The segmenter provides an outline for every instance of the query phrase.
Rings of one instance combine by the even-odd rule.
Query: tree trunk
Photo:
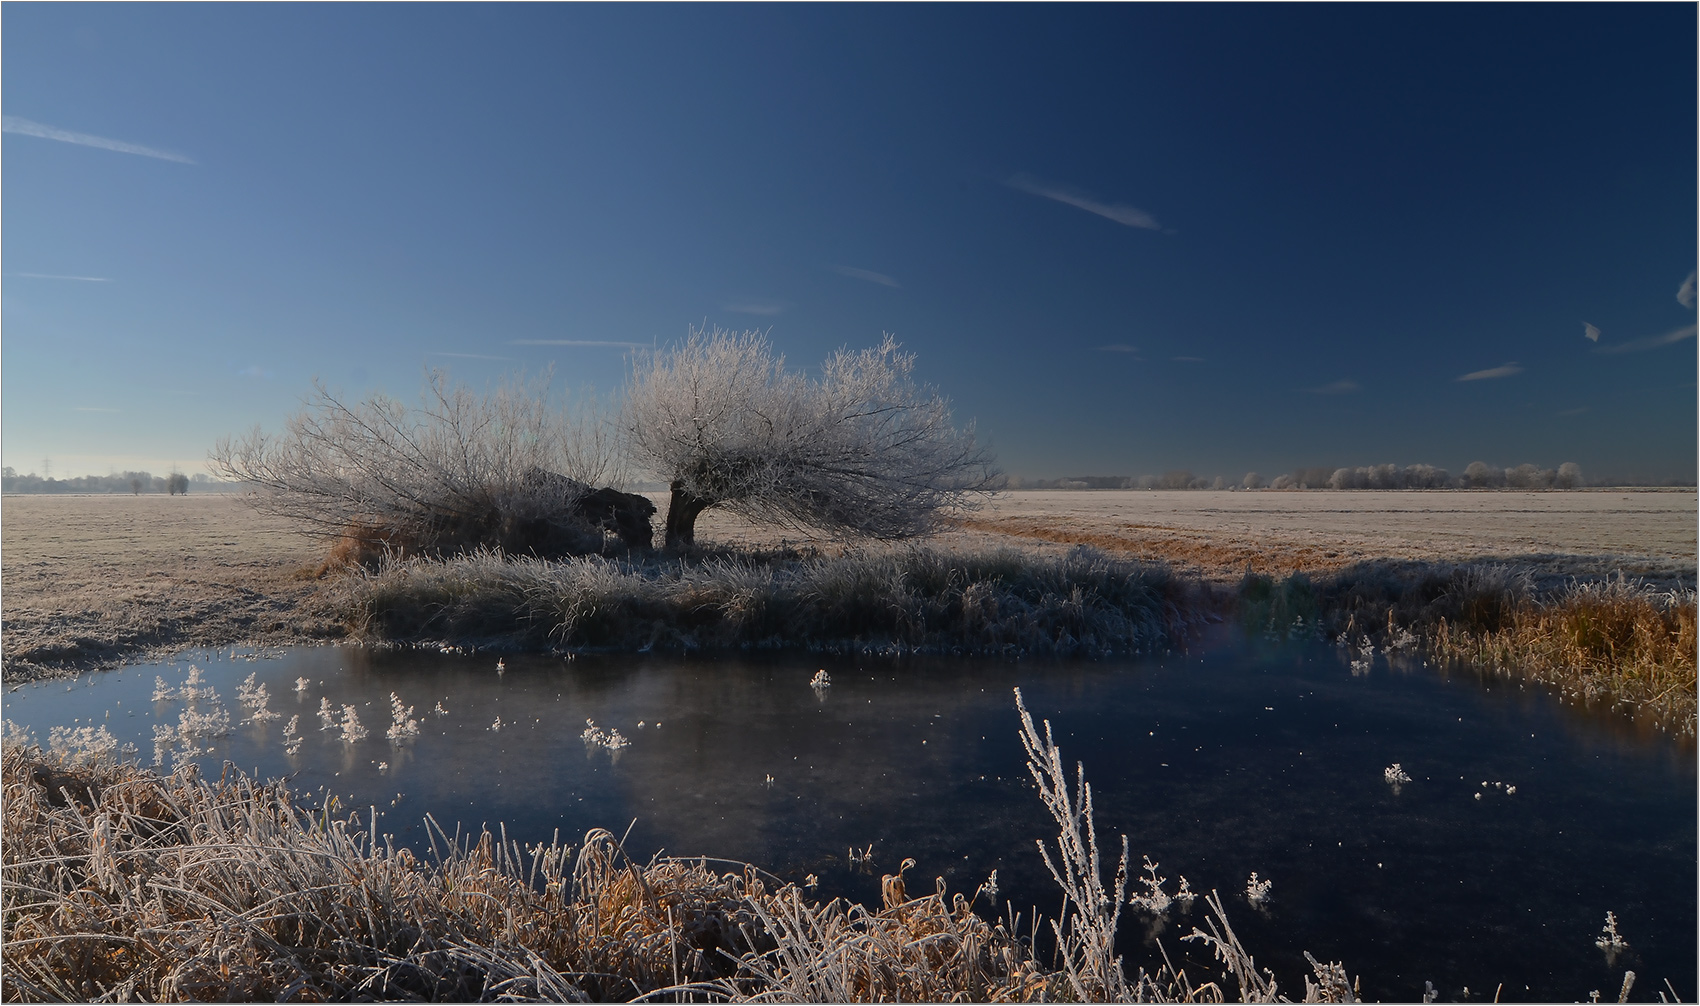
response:
[[[668,549],[688,549],[694,544],[694,523],[698,516],[712,504],[712,500],[697,496],[684,489],[681,481],[671,483],[671,493],[666,521],[664,545]]]

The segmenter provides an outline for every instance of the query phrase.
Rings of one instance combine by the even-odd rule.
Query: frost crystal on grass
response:
[[[176,690],[170,687],[162,676],[156,676],[154,690],[152,694],[152,700],[156,702],[171,701],[177,697]]]
[[[318,711],[321,731],[336,729],[338,725],[333,708],[329,699],[322,696]]]
[[[62,726],[51,727],[49,738],[49,749],[70,762],[92,762],[115,753],[119,743],[104,726],[71,728]]]
[[[29,746],[35,743],[33,732],[6,718],[4,722],[4,739],[6,744],[11,745]]]
[[[602,744],[611,751],[617,751],[630,745],[630,741],[621,734],[616,727],[608,733]]]
[[[300,718],[298,714],[291,717],[283,732],[285,743],[285,754],[292,757],[298,753],[303,739],[299,732],[299,724]]]
[[[294,684],[294,690],[298,695],[302,695],[308,690],[310,683],[309,679],[305,677],[298,677]]]
[[[493,732],[498,732],[503,728],[504,724],[499,714],[488,729]]]
[[[819,669],[809,682],[810,687],[819,693],[830,687],[831,681],[829,674],[825,669]]]
[[[1389,785],[1393,786],[1396,792],[1403,784],[1412,782],[1412,778],[1403,770],[1401,764],[1396,762],[1384,770],[1384,779]]]

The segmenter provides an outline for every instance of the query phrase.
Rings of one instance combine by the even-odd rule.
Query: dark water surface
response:
[[[154,724],[177,721],[182,702],[151,702],[156,674],[179,687],[193,661],[237,720],[236,685],[253,672],[283,719],[235,727],[198,759],[215,775],[224,759],[265,776],[289,775],[303,797],[325,788],[348,808],[378,806],[381,830],[423,846],[426,811],[449,828],[505,822],[509,836],[527,842],[632,826],[628,850],[745,859],[793,881],[816,873],[823,892],[878,902],[878,876],[913,856],[912,892],[943,876],[952,891],[970,892],[995,868],[1003,895],[1023,912],[1055,913],[1059,901],[1033,843],[1055,834],[1024,770],[1011,689],[1020,686],[1035,717],[1050,718],[1067,760],[1084,762],[1107,845],[1122,833],[1170,879],[1221,892],[1241,941],[1293,992],[1301,992],[1302,951],[1346,963],[1369,999],[1415,999],[1429,980],[1448,998],[1523,1000],[1574,1000],[1597,988],[1613,999],[1627,967],[1639,973],[1633,999],[1650,999],[1667,978],[1686,1002],[1696,996],[1696,767],[1693,747],[1562,706],[1543,693],[1377,662],[1370,674],[1352,674],[1344,650],[1225,641],[1190,655],[1121,663],[1003,663],[977,660],[562,658],[488,657],[304,647],[267,660],[203,657],[11,690],[3,714],[46,740],[50,726],[103,725],[150,761]],[[1122,926],[1130,960],[1145,960],[1155,937],[1196,976],[1211,970],[1180,937],[1202,918],[1202,904],[1160,922],[1132,911]],[[318,725],[319,698],[354,706],[370,736],[351,744]],[[391,691],[414,708],[421,735],[399,746],[385,739]],[[1631,947],[1611,965],[1594,943],[1609,909]],[[581,741],[587,718],[631,740],[618,754]],[[1251,871],[1275,882],[1266,906],[1254,909],[1243,895]],[[297,756],[284,754],[283,725],[298,712],[304,740]],[[851,869],[846,850],[873,845],[873,873]],[[1396,792],[1383,775],[1395,761],[1414,779]],[[822,667],[833,681],[819,696],[807,682]]]

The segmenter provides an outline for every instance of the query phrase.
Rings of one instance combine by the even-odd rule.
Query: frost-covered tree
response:
[[[1496,488],[1503,486],[1505,479],[1505,471],[1480,461],[1475,461],[1466,466],[1463,475],[1464,487],[1473,489]]]
[[[586,416],[572,417],[552,404],[546,377],[532,382],[521,378],[482,394],[450,382],[445,372],[432,371],[416,408],[380,393],[352,405],[321,385],[276,436],[256,428],[241,439],[222,438],[208,458],[218,476],[251,486],[250,502],[259,510],[292,519],[308,534],[438,554],[483,547],[542,554],[572,553],[600,548],[602,535],[573,504],[594,485],[616,475],[617,454],[613,428]]]
[[[671,491],[664,538],[669,548],[692,545],[696,518],[708,508],[722,507],[756,520],[885,539],[903,538],[934,531],[951,511],[974,505],[974,494],[992,490],[998,476],[969,429],[955,427],[947,399],[913,381],[913,355],[902,353],[889,334],[878,347],[857,352],[840,350],[824,364],[818,379],[787,369],[761,333],[694,329],[683,343],[641,357],[634,366],[626,395],[625,431],[636,461],[667,482]]]
[[[1581,489],[1584,485],[1582,472],[1579,466],[1573,462],[1565,462],[1559,466],[1555,474],[1554,487],[1560,489]]]

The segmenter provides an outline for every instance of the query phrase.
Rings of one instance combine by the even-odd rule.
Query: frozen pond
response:
[[[1302,949],[1362,974],[1366,999],[1414,999],[1429,980],[1448,998],[1493,999],[1562,999],[1617,991],[1625,967],[1637,970],[1636,998],[1650,998],[1668,977],[1684,1000],[1695,999],[1696,775],[1693,747],[1639,733],[1621,718],[1567,710],[1543,693],[1376,661],[1366,674],[1334,647],[1223,642],[1195,653],[1137,662],[1075,663],[822,659],[553,658],[476,656],[308,647],[261,660],[208,656],[11,689],[3,714],[46,741],[51,726],[103,726],[152,761],[155,726],[181,722],[190,663],[233,722],[228,736],[197,740],[207,773],[226,760],[264,776],[289,776],[305,802],[323,789],[349,809],[375,805],[397,840],[423,845],[425,812],[449,828],[505,822],[509,836],[527,841],[631,827],[628,850],[744,859],[794,881],[816,874],[822,892],[877,903],[879,874],[913,856],[912,891],[943,875],[952,891],[970,891],[996,868],[1001,891],[1020,911],[1056,912],[1059,900],[1033,845],[1055,833],[1024,771],[1011,689],[1020,685],[1034,716],[1051,719],[1066,759],[1083,761],[1096,795],[1100,836],[1129,835],[1135,860],[1149,854],[1172,883],[1183,874],[1196,891],[1220,890],[1244,944],[1287,985],[1304,972]],[[1133,958],[1153,935],[1178,959],[1197,909],[1160,923],[1132,912],[1123,928]],[[238,689],[251,673],[279,718],[244,724]],[[1611,965],[1594,941],[1609,910],[1631,947]],[[417,737],[390,741],[392,691],[417,721]],[[1243,895],[1251,871],[1274,882],[1267,904],[1255,909]],[[583,740],[587,719],[629,742],[618,750]],[[872,846],[873,872],[853,869],[846,851]],[[367,736],[344,740],[344,706],[351,706]],[[297,752],[286,754],[285,726],[299,715]],[[1412,780],[1395,789],[1384,771],[1396,762]],[[337,726],[321,730],[320,703],[328,702]],[[155,702],[156,675],[175,696]],[[831,686],[809,687],[822,668]]]

